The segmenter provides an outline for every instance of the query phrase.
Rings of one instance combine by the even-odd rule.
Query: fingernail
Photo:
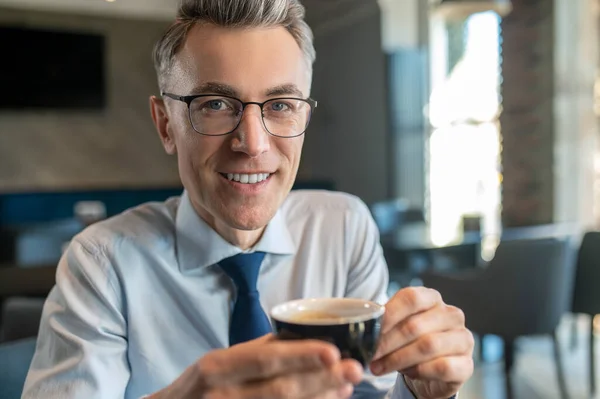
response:
[[[373,357],[373,360],[378,360],[381,356],[381,351],[379,348],[375,353]]]
[[[371,366],[371,370],[373,374],[377,375],[381,374],[383,370],[383,366],[381,362],[373,362]]]

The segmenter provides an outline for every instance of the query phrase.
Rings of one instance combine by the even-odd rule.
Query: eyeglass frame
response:
[[[261,103],[259,102],[244,102],[238,98],[226,95],[216,94],[203,94],[183,96],[163,91],[161,95],[187,104],[189,122],[195,132],[204,136],[217,137],[228,135],[236,131],[239,127],[243,118],[243,114],[247,106],[252,105],[258,105],[261,111],[261,121],[266,132],[275,137],[284,138],[294,138],[299,137],[305,134],[311,121],[314,110],[317,108],[318,102],[312,98],[282,97],[272,98]],[[194,125],[191,112],[191,104],[195,99],[204,97],[219,97],[234,100],[242,104],[242,107],[239,119],[234,129],[228,132],[219,134],[210,134],[199,132]],[[301,133],[291,136],[283,136],[272,133],[267,127],[264,118],[264,112],[263,108],[265,104],[279,100],[294,100],[306,102],[310,107],[310,113],[306,125]]]

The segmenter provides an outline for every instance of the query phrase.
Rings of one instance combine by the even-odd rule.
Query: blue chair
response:
[[[568,398],[557,334],[557,329],[563,315],[570,310],[575,272],[572,260],[572,239],[537,239],[520,239],[501,242],[487,268],[462,272],[450,272],[428,271],[422,274],[423,285],[438,290],[444,297],[446,302],[462,309],[466,316],[467,327],[477,335],[494,335],[502,337],[504,341],[504,365],[506,380],[507,396],[512,398],[511,373],[514,361],[515,342],[520,336],[547,335],[553,337],[553,346],[558,382],[562,398]]]
[[[576,274],[573,295],[573,300],[571,312],[574,314],[584,314],[588,315],[590,319],[589,336],[589,349],[588,353],[590,393],[592,397],[596,392],[595,369],[595,330],[593,320],[594,316],[600,313],[600,291],[597,285],[600,280],[600,232],[596,231],[590,231],[585,233],[577,255]],[[573,338],[577,338],[577,318],[573,319]]]
[[[0,344],[0,399],[20,399],[25,381],[35,350],[36,342],[35,337],[26,339]]]
[[[378,202],[371,205],[371,213],[381,235],[384,235],[392,233],[403,223],[403,214],[408,208],[408,202],[402,199],[394,199],[392,200]]]

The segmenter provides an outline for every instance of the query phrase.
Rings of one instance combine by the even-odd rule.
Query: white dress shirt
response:
[[[23,398],[66,399],[95,399],[138,398],[157,391],[172,383],[185,369],[211,350],[228,347],[229,323],[234,297],[234,284],[215,264],[242,251],[226,241],[197,216],[185,191],[181,197],[172,198],[163,203],[148,203],[91,226],[75,237],[59,263],[55,286],[49,295],[44,307],[36,351],[25,385]],[[387,302],[388,272],[379,242],[378,232],[367,206],[356,197],[339,193],[306,190],[291,192],[252,251],[265,251],[267,255],[262,265],[258,282],[261,302],[266,311],[283,301],[311,297],[359,297],[382,303]],[[353,397],[413,399],[398,372],[360,385]]]

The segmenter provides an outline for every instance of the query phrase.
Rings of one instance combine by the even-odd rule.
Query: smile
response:
[[[268,179],[272,175],[268,173],[242,174],[235,173],[230,173],[226,174],[222,173],[221,175],[226,178],[230,181],[232,181],[244,184],[255,184],[260,183]]]

